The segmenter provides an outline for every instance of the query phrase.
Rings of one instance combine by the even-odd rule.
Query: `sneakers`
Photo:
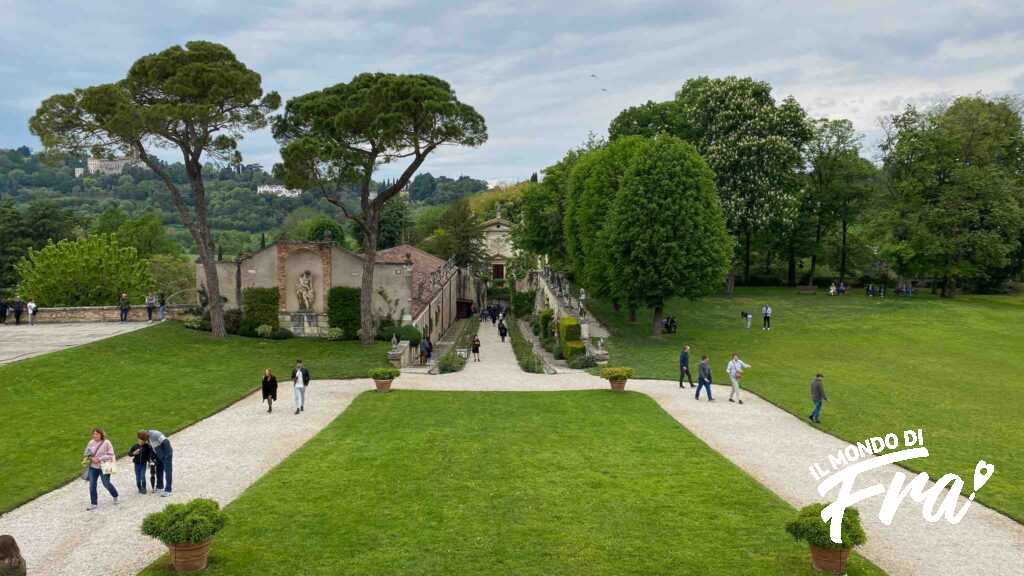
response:
[[[86,509],[86,511],[92,511],[97,509],[98,507],[98,505],[94,504],[90,504]]]
[[[113,497],[113,505],[118,505],[118,497]]]
[[[743,401],[742,400],[738,400],[738,402],[741,406],[743,403]]]
[[[300,411],[297,407],[294,413],[296,415],[298,415]]]
[[[730,402],[734,402],[734,399],[733,398],[729,398],[728,402],[729,401]]]
[[[162,497],[168,497],[172,495],[172,493],[168,491],[164,491],[159,495]]]

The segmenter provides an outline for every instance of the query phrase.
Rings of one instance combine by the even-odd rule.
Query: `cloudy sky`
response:
[[[248,0],[147,2],[0,0],[0,147],[39,146],[25,126],[39,102],[49,94],[119,79],[139,56],[196,38],[226,43],[249,66],[262,74],[265,87],[287,98],[349,79],[362,71],[434,74],[450,82],[461,100],[474,106],[487,119],[490,141],[476,149],[447,149],[429,161],[425,170],[454,177],[463,174],[490,180],[519,180],[559,159],[565,150],[582,142],[589,131],[605,135],[609,121],[623,108],[649,100],[666,100],[689,77],[739,75],[770,81],[777,99],[793,94],[813,116],[848,117],[867,136],[865,155],[872,156],[878,118],[910,103],[924,105],[960,94],[1024,93],[1024,14],[1019,0],[761,1],[718,0],[705,2],[645,0],[432,2],[408,0]],[[241,146],[246,159],[270,166],[277,160],[277,147],[268,132],[251,135]]]

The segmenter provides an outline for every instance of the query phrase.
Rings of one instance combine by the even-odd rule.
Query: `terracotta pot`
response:
[[[827,572],[834,574],[845,574],[847,570],[847,566],[850,550],[845,548],[834,549],[818,547],[812,544],[810,546],[812,562],[813,567],[818,571]]]
[[[390,389],[393,380],[382,380],[374,379],[375,385],[378,392],[388,392]]]
[[[609,380],[610,386],[613,391],[624,391],[624,387],[627,380]]]
[[[207,566],[209,547],[212,539],[199,543],[189,543],[169,545],[171,560],[176,572],[193,572],[205,570]]]

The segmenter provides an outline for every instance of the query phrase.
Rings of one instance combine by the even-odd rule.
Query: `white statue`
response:
[[[296,294],[300,311],[312,311],[314,306],[315,298],[315,291],[313,285],[313,281],[311,272],[307,270],[297,278],[297,283]]]

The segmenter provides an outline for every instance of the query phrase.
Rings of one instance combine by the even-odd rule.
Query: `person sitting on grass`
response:
[[[146,473],[151,461],[155,456],[152,448],[144,439],[138,438],[137,444],[133,445],[129,452],[129,456],[133,459],[137,490],[141,494],[147,494],[146,479]],[[155,490],[155,483],[153,487]]]

